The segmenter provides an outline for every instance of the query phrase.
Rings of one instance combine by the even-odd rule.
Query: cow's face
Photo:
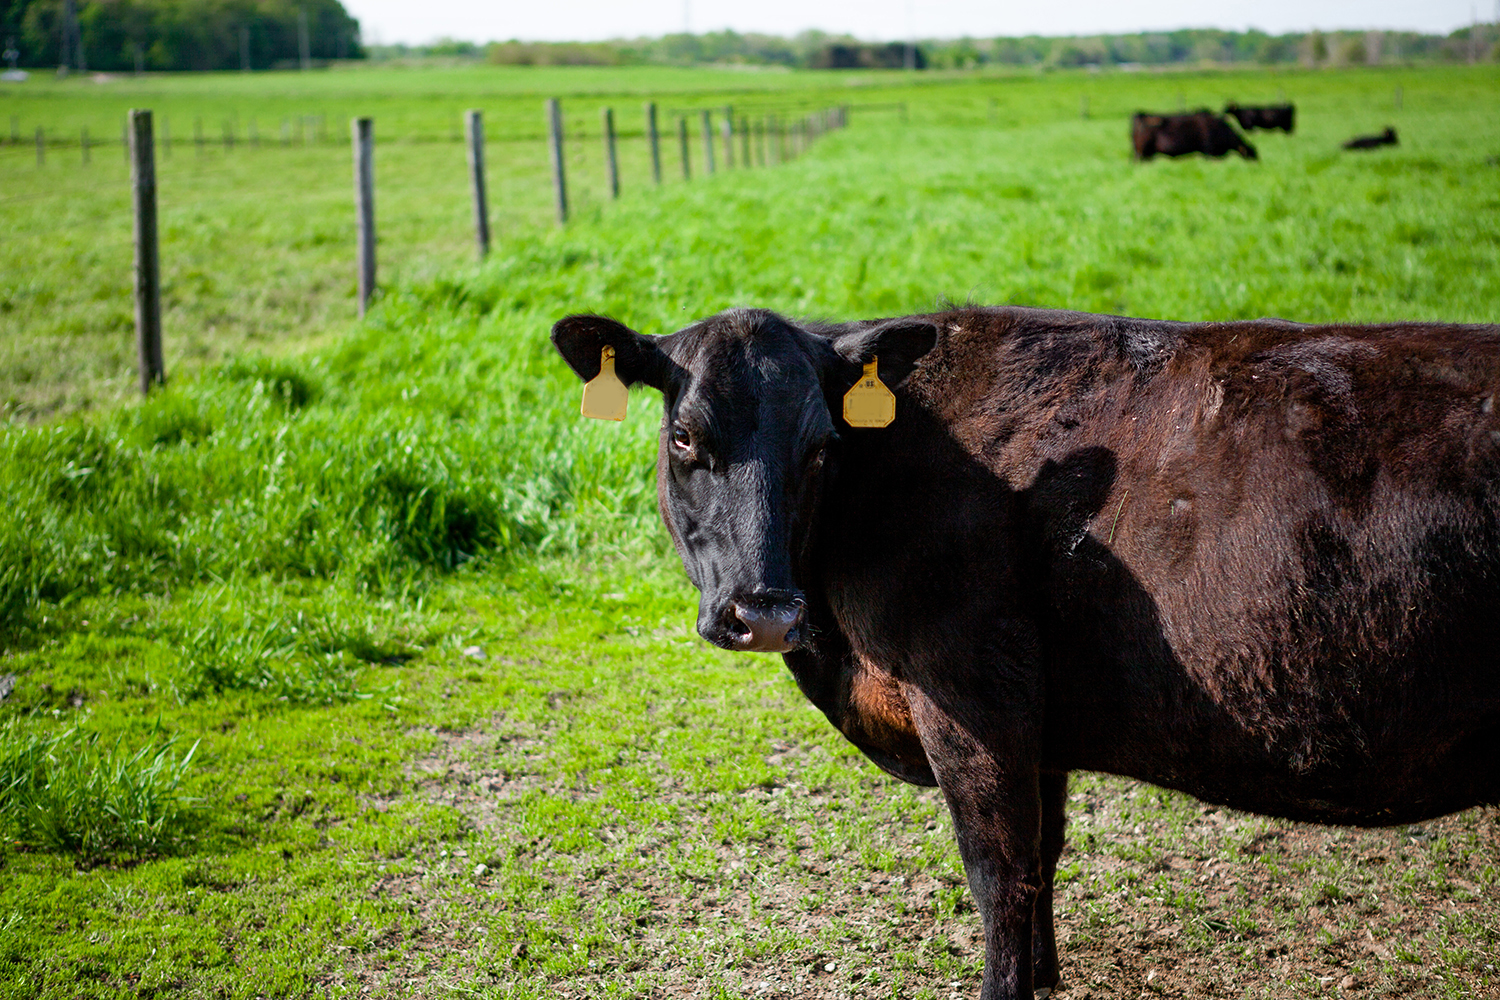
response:
[[[805,601],[795,570],[817,522],[821,496],[837,468],[841,434],[852,433],[839,416],[841,396],[858,380],[864,363],[878,354],[882,379],[895,385],[936,341],[936,327],[924,320],[899,320],[817,335],[763,310],[732,310],[661,338],[637,334],[613,320],[595,316],[570,316],[555,324],[551,339],[575,372],[586,381],[598,374],[603,346],[615,348],[617,373],[626,383],[643,382],[662,391],[665,405],[658,456],[658,494],[662,514],[690,578],[701,594],[697,627],[704,639],[732,650],[786,652],[805,641]]]

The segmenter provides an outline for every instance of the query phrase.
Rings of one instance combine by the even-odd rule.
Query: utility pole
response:
[[[239,33],[241,68],[242,72],[250,72],[251,68],[250,57],[250,45],[249,30],[248,26],[241,26]]]
[[[307,14],[305,8],[299,8],[298,17],[300,68],[304,71],[310,69],[310,43]]]
[[[59,70],[64,75],[74,66],[81,47],[75,0],[64,0],[61,48]]]
[[[915,42],[912,18],[912,0],[907,0],[906,6],[907,36],[904,59],[904,68],[909,71],[916,69],[915,50]]]

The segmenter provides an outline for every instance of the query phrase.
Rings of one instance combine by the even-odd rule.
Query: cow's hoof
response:
[[[1034,994],[1035,1000],[1045,1000],[1045,998],[1049,996],[1052,991],[1052,987],[1044,987],[1035,989]]]

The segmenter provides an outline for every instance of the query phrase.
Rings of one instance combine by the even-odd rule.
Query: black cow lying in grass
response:
[[[664,337],[642,336],[603,316],[568,316],[553,327],[552,341],[580,378],[606,382],[600,364],[665,396],[657,464],[660,508],[689,576],[701,593],[697,630],[724,649],[780,652],[802,690],[844,735],[890,774],[943,789],[987,940],[982,1000],[1020,1000],[1058,984],[1052,881],[1063,845],[1068,772],[1078,768],[1131,776],[1239,809],[1310,822],[1379,826],[1414,822],[1500,799],[1500,326],[1304,326],[1277,320],[1190,324],[1016,308],[970,308],[882,321],[800,325],[764,310],[731,310]]]
[[[1205,108],[1192,113],[1176,115],[1157,115],[1139,112],[1132,117],[1132,141],[1136,158],[1140,160],[1150,159],[1157,154],[1174,157],[1200,152],[1211,157],[1222,157],[1233,150],[1248,159],[1259,159],[1256,150],[1222,117]]]
[[[1235,119],[1243,130],[1249,131],[1256,129],[1269,130],[1280,129],[1289,134],[1294,131],[1295,121],[1295,106],[1290,104],[1249,107],[1231,103],[1225,107],[1225,114]]]
[[[1345,142],[1342,147],[1347,150],[1355,150],[1376,148],[1388,145],[1398,145],[1398,140],[1395,130],[1388,125],[1380,134],[1357,136]]]

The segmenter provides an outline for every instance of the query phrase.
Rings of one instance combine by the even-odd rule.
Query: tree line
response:
[[[337,0],[0,0],[0,36],[22,66],[104,71],[262,69],[294,66],[307,62],[364,57],[358,23]]]
[[[1036,36],[918,40],[912,47],[913,68],[957,69],[1002,66],[1063,68],[1187,64],[1298,64],[1310,66],[1419,62],[1500,60],[1500,32],[1494,24],[1480,24],[1445,35],[1390,31],[1344,31],[1273,34],[1253,30],[1241,32],[1212,29],[1069,37]],[[474,59],[501,65],[682,65],[735,64],[814,68],[899,68],[908,64],[905,44],[866,44],[849,36],[810,31],[791,37],[724,31],[697,34],[677,33],[654,38],[619,39],[599,42],[549,42],[501,41],[487,44],[446,40],[427,46],[376,47],[370,54],[377,59],[434,56]]]

